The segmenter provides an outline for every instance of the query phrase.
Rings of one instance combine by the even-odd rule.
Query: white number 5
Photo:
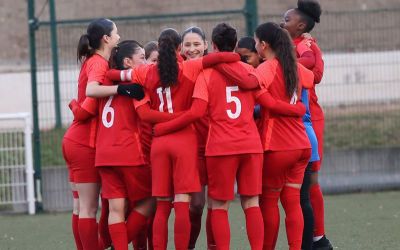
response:
[[[111,106],[111,103],[113,99],[113,96],[110,96],[104,107],[102,114],[102,122],[105,127],[108,128],[112,127],[114,120],[114,110]],[[110,114],[110,120],[106,119],[108,118],[108,114]]]
[[[239,98],[235,96],[232,96],[232,92],[237,91],[239,91],[239,87],[237,86],[227,86],[226,89],[226,95],[227,103],[229,103],[234,102],[236,106],[236,110],[234,114],[231,109],[226,110],[228,117],[232,119],[236,119],[240,116],[241,110],[241,103]]]

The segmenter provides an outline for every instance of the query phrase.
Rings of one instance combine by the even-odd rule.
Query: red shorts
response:
[[[218,200],[230,200],[234,199],[234,189],[235,179],[237,180],[238,188],[238,192],[240,195],[253,196],[261,194],[262,188],[262,172],[263,154],[240,154],[238,155],[210,156],[206,156],[206,163],[208,178],[208,195],[212,198]]]
[[[320,119],[322,120],[313,120],[312,122],[312,126],[316,135],[318,143],[318,152],[320,159],[321,160],[313,162],[312,167],[312,171],[315,172],[320,170],[321,168],[322,161],[323,157],[323,153],[324,135],[324,119]]]
[[[311,149],[299,149],[301,150],[277,151],[268,151],[264,152],[264,156],[263,175],[262,179],[263,189],[279,189],[283,187],[286,183],[302,184],[305,170],[311,156]]]
[[[206,186],[208,183],[207,173],[206,164],[206,160],[204,156],[199,156],[198,159],[198,168],[200,180],[201,186]]]
[[[190,126],[178,132],[159,137],[154,137],[151,148],[152,184],[152,192],[153,196],[164,197],[170,197],[176,194],[183,194],[196,192],[200,192],[201,189],[199,177],[197,150],[197,139],[194,131]]]
[[[101,179],[102,187],[102,197],[106,199],[125,198],[131,201],[136,201],[141,200],[145,198],[151,197],[151,168],[145,164],[140,166],[123,166],[101,167],[97,167],[99,171]]]
[[[62,143],[62,148],[63,156],[67,165],[69,172],[69,181],[75,183],[99,183],[100,181],[99,175],[97,170],[95,167],[95,149],[75,142],[64,137]]]

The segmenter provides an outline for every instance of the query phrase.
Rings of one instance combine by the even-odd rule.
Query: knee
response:
[[[190,206],[190,211],[197,214],[201,214],[203,213],[204,205],[205,207],[205,202],[200,200],[192,200]]]
[[[259,197],[257,196],[241,196],[241,205],[243,209],[244,210],[245,210],[251,207],[258,207],[259,205]]]
[[[229,201],[216,200],[212,200],[212,207],[213,211],[215,209],[219,209],[228,210],[229,206]]]

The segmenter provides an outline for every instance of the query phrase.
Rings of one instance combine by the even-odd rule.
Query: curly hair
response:
[[[178,32],[171,28],[169,28],[162,31],[158,39],[159,53],[158,59],[159,61],[157,65],[161,84],[164,87],[168,87],[176,84],[178,77],[178,64],[176,55],[176,51],[181,43],[181,38]]]

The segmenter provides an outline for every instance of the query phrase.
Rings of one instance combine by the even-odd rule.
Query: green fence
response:
[[[381,9],[377,10],[334,12],[327,10],[322,14],[321,22],[311,34],[317,38],[324,53],[326,71],[321,84],[316,89],[325,112],[325,137],[326,159],[324,166],[329,166],[323,174],[327,187],[334,182],[347,187],[346,191],[357,190],[370,187],[400,187],[400,134],[397,130],[400,126],[400,73],[400,30],[397,26],[400,22],[400,9]],[[32,79],[32,94],[34,123],[35,161],[36,177],[40,179],[41,169],[64,166],[60,145],[62,137],[72,118],[66,104],[76,96],[79,66],[76,62],[75,53],[78,38],[84,33],[90,20],[56,20],[53,1],[49,0],[50,21],[36,21],[33,15],[33,0],[29,0],[30,28]],[[190,26],[195,25],[203,28],[209,38],[212,29],[218,22],[227,22],[238,29],[239,36],[250,35],[258,23],[269,21],[281,22],[282,15],[261,15],[257,18],[257,6],[267,5],[268,1],[249,1],[241,1],[241,7],[237,9],[181,13],[147,16],[109,17],[117,23],[121,39],[135,39],[142,43],[156,39],[163,28],[171,27],[181,31]],[[355,183],[350,189],[348,183]],[[363,179],[355,178],[360,175]]]

